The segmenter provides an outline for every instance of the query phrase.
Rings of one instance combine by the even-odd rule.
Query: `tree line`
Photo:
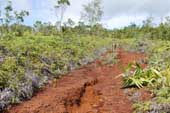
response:
[[[63,21],[65,17],[65,11],[66,13],[68,7],[70,7],[71,3],[69,0],[56,0],[56,4],[53,6],[55,10],[56,20],[56,24],[54,25],[49,22],[43,22],[39,20],[36,21],[32,27],[24,25],[24,23],[25,17],[29,16],[29,12],[25,10],[19,11],[15,11],[13,7],[12,6],[12,1],[8,0],[6,0],[7,4],[4,8],[3,14],[1,10],[0,15],[4,18],[0,18],[1,22],[0,31],[0,36],[1,38],[5,37],[9,37],[22,36],[28,34],[36,34],[48,36],[49,35],[60,35],[65,33],[68,34],[73,34],[75,33],[81,35],[87,35],[85,34],[94,35],[98,35],[102,37],[105,37],[110,36],[114,38],[127,38],[148,37],[154,39],[152,38],[170,39],[170,17],[166,17],[164,22],[161,22],[158,26],[154,26],[153,21],[153,17],[150,17],[143,21],[143,24],[140,26],[133,23],[131,25],[127,26],[122,29],[115,29],[111,30],[104,28],[100,22],[104,13],[102,4],[102,0],[92,0],[92,1],[88,3],[83,5],[83,10],[81,11],[81,15],[80,19],[78,23],[74,22],[70,17],[67,21]],[[145,35],[146,36],[141,36],[141,35]]]

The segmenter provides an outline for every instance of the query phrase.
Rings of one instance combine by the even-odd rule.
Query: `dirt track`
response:
[[[144,55],[140,54],[125,52],[121,50],[118,50],[118,55],[119,63],[112,66],[101,65],[100,61],[96,61],[93,63],[82,67],[82,68],[75,70],[56,82],[52,84],[47,86],[44,90],[40,92],[30,100],[11,108],[7,113],[132,113],[132,108],[131,103],[127,97],[124,93],[122,87],[121,77],[117,78],[116,76],[122,73],[122,69],[120,68],[127,66],[128,63],[138,60],[145,57]]]

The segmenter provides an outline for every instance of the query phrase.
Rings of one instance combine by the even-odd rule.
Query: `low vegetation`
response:
[[[35,91],[40,88],[50,80],[54,78],[59,78],[64,74],[82,65],[87,64],[93,61],[106,51],[118,47],[124,48],[125,50],[145,53],[148,57],[147,66],[145,69],[141,68],[140,63],[130,64],[123,76],[124,86],[126,88],[132,87],[137,88],[143,88],[145,87],[150,89],[154,96],[150,101],[144,102],[139,102],[134,104],[135,112],[139,113],[144,112],[164,112],[166,113],[170,111],[170,44],[170,18],[166,17],[166,21],[157,26],[152,26],[152,17],[145,20],[142,26],[138,26],[132,23],[132,24],[121,29],[116,29],[110,30],[103,27],[99,22],[103,13],[100,0],[96,0],[84,6],[84,9],[82,17],[84,21],[77,23],[70,19],[66,22],[62,23],[65,10],[71,3],[67,0],[59,0],[55,6],[56,12],[59,19],[56,26],[49,23],[44,23],[38,20],[34,25],[34,27],[27,26],[23,24],[24,18],[29,15],[29,12],[23,10],[22,12],[13,11],[12,2],[8,1],[7,5],[4,9],[4,16],[2,24],[0,26],[0,100],[0,110],[6,108],[8,104],[18,103],[26,99],[30,99]],[[112,64],[116,62],[116,51],[108,56],[103,60],[103,64]],[[59,9],[63,10],[61,14],[57,12]],[[132,67],[135,71],[130,71]]]
[[[150,101],[142,102],[138,102],[134,104],[134,107],[137,113],[141,112],[145,113],[146,112],[165,112],[165,113],[169,112],[169,102],[170,78],[170,70],[169,65],[170,65],[169,61],[170,57],[169,56],[169,44],[170,42],[167,40],[152,40],[152,41],[149,45],[145,45],[146,47],[148,46],[148,48],[143,52],[148,53],[149,56],[148,65],[146,68],[142,69],[139,64],[133,65],[131,65],[131,68],[135,68],[134,71],[128,70],[127,71],[124,75],[124,87],[132,87],[141,88],[145,87],[149,89],[153,95],[153,97]],[[146,42],[149,42],[150,38],[149,40]],[[132,48],[134,46],[133,44]]]

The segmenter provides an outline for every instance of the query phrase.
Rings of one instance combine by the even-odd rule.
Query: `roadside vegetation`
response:
[[[148,55],[147,67],[143,69],[139,64],[139,63],[128,65],[131,66],[126,70],[128,71],[123,75],[124,87],[127,88],[144,88],[148,90],[152,95],[153,97],[148,101],[143,102],[139,101],[134,104],[135,113],[148,113],[146,112],[161,113],[161,112],[165,113],[169,112],[170,106],[169,107],[169,102],[170,80],[170,61],[169,63],[170,57],[170,49],[169,47],[170,41],[166,39],[148,39],[144,38],[146,39],[138,39],[136,44],[138,45],[133,45],[134,43],[128,48],[135,48],[135,50],[143,52]],[[130,67],[132,68],[135,70],[131,72]],[[134,49],[129,49],[132,50]]]

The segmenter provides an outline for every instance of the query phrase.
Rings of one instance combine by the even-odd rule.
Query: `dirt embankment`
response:
[[[101,65],[100,61],[96,61],[79,69],[75,70],[54,83],[49,85],[33,97],[32,99],[21,104],[13,107],[8,110],[7,113],[132,113],[132,105],[128,98],[123,91],[122,86],[122,82],[121,77],[115,77],[122,73],[122,68],[128,65],[128,63],[144,58],[145,56],[141,54],[133,53],[126,52],[122,50],[118,50],[118,56],[119,62],[112,66]]]

